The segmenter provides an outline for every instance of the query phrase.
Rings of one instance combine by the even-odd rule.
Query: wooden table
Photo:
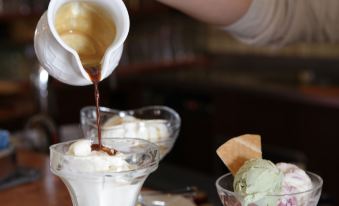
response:
[[[49,157],[46,155],[32,152],[28,151],[21,151],[17,153],[18,166],[20,166],[38,169],[41,173],[41,177],[37,180],[31,183],[24,184],[7,189],[0,190],[0,205],[3,206],[68,206],[72,206],[71,200],[66,187],[60,179],[52,174],[49,169]]]
[[[34,168],[39,170],[41,174],[39,179],[31,183],[24,184],[7,189],[0,190],[0,205],[3,206],[72,206],[71,199],[66,187],[61,180],[50,172],[49,165],[49,155],[28,151],[19,151],[17,154],[18,165],[22,167]],[[182,168],[177,168],[166,164],[162,164],[158,171],[151,175],[146,182],[148,188],[155,188],[172,189],[183,188],[188,185],[197,186],[205,191],[210,191],[209,197],[209,201],[215,202],[217,203],[212,205],[220,205],[220,202],[215,191],[214,184],[214,180],[209,179],[194,172],[188,171]],[[162,187],[166,184],[166,188]],[[207,206],[211,204],[203,204]]]

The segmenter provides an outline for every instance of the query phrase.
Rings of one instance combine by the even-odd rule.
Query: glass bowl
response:
[[[55,144],[50,147],[50,169],[55,175],[59,176],[66,186],[70,194],[73,206],[128,206],[135,205],[141,188],[148,176],[158,168],[158,164],[160,159],[158,149],[156,145],[148,141],[140,139],[120,138],[101,139],[104,146],[115,149],[124,155],[116,157],[103,155],[76,156],[68,154],[68,150],[75,141],[71,141]],[[122,166],[121,162],[127,163],[129,167],[119,170],[113,168]]]
[[[317,206],[321,193],[323,181],[321,177],[315,174],[310,172],[306,172],[312,181],[313,187],[312,189],[305,191],[296,193],[273,195],[267,195],[262,198],[256,202],[250,203],[246,205],[242,203],[242,198],[238,194],[233,191],[233,182],[234,178],[232,174],[230,173],[223,175],[216,180],[216,185],[217,191],[223,205],[226,206]],[[269,202],[272,204],[267,204]]]
[[[147,140],[158,145],[160,152],[160,158],[162,159],[172,148],[178,136],[180,129],[181,119],[177,112],[170,108],[165,106],[148,106],[142,108],[124,111],[112,109],[104,107],[100,107],[100,111],[101,133],[103,138],[111,137],[120,138],[139,138]],[[80,116],[81,127],[84,134],[85,138],[89,138],[95,141],[97,136],[96,113],[96,106],[88,106],[81,109]]]

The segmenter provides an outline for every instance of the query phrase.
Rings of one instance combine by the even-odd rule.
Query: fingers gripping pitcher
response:
[[[123,44],[127,36],[129,29],[129,18],[127,10],[122,0],[51,0],[47,10],[40,19],[37,26],[34,38],[34,45],[37,57],[43,67],[51,76],[64,83],[72,85],[88,85],[93,83],[93,78],[90,74],[92,69],[96,69],[96,80],[99,81],[109,76],[117,66],[123,50]]]

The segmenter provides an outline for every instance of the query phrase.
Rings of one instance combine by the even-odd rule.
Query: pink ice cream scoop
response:
[[[284,163],[277,163],[276,165],[280,171],[284,174],[282,185],[282,189],[281,194],[285,195],[279,200],[278,206],[306,206],[307,202],[308,202],[309,194],[307,193],[301,193],[306,191],[312,189],[312,182],[310,178],[306,173],[306,172],[295,165],[294,164]],[[288,194],[294,194],[296,195],[286,195]],[[295,194],[299,192],[301,194]]]

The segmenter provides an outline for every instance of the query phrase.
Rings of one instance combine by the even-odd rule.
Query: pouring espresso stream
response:
[[[92,150],[103,150],[109,154],[109,155],[113,155],[115,153],[113,152],[109,152],[111,151],[103,148],[101,138],[102,138],[101,133],[101,127],[100,118],[101,120],[100,113],[100,105],[99,107],[100,101],[99,82],[100,82],[101,74],[100,66],[84,66],[85,70],[86,70],[90,77],[93,82],[94,86],[94,94],[96,109],[96,114],[97,118],[96,123],[98,130],[98,144],[92,144]]]
[[[95,151],[103,151],[107,153],[109,155],[113,155],[117,152],[114,149],[106,147],[102,145],[101,125],[100,104],[100,100],[99,83],[101,78],[101,74],[100,65],[96,65],[98,66],[84,66],[85,69],[93,82],[94,88],[94,94],[96,109],[96,125],[98,129],[98,134],[97,132],[98,138],[98,144],[92,144],[91,149]]]

